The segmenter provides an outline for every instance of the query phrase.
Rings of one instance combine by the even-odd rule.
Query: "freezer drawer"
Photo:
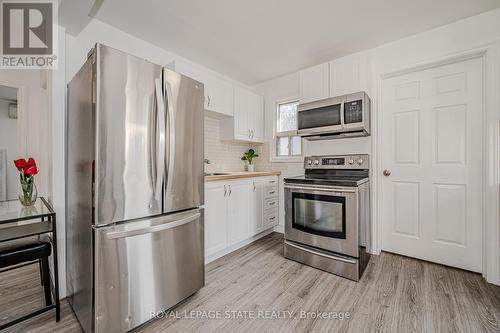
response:
[[[128,222],[120,225],[95,229],[96,250],[95,255],[95,332],[125,332],[151,319],[155,312],[168,309],[194,293],[204,285],[204,241],[203,232],[204,226],[203,209],[196,209],[185,212],[157,217],[151,219]]]

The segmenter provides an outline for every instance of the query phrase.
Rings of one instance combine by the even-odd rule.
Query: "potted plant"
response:
[[[254,171],[254,166],[252,163],[253,159],[259,156],[258,153],[257,155],[253,149],[248,149],[250,150],[246,151],[241,159],[241,160],[246,161],[247,161],[247,166],[246,164],[247,171],[252,172]]]
[[[34,177],[38,172],[37,166],[35,161],[32,157],[27,160],[23,159],[14,160],[14,164],[20,173],[20,182],[21,188],[19,194],[19,199],[23,206],[33,206],[37,199],[37,189],[34,181]]]

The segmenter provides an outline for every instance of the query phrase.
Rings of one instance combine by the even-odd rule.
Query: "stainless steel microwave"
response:
[[[371,101],[368,95],[364,92],[350,94],[307,103],[299,104],[298,109],[298,135],[309,140],[317,140],[351,137],[366,136],[370,136],[370,117]]]

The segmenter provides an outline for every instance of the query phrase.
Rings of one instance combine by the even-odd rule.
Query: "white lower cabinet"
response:
[[[251,219],[251,227],[254,233],[257,233],[275,226],[278,224],[278,184],[277,177],[272,177],[270,178],[254,178],[253,183],[253,193],[251,201],[252,212],[254,213]]]
[[[207,183],[205,189],[205,249],[206,255],[213,254],[226,248],[228,244],[228,236],[227,232],[228,220],[227,208],[228,204],[225,192],[224,184],[218,183]]]
[[[278,221],[278,176],[258,177],[239,180],[235,180],[206,183],[205,190],[205,256],[209,259],[214,259],[232,251],[246,244],[245,241],[250,241],[258,234],[277,225]]]
[[[227,216],[228,222],[228,236],[229,246],[233,245],[240,242],[249,237],[250,207],[249,203],[251,200],[252,182],[245,179],[245,181],[235,181],[227,184],[228,212]]]

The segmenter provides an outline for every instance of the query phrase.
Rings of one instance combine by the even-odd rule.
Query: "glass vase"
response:
[[[38,197],[37,188],[34,182],[34,181],[23,184],[20,184],[19,199],[23,206],[30,206],[34,205]]]

